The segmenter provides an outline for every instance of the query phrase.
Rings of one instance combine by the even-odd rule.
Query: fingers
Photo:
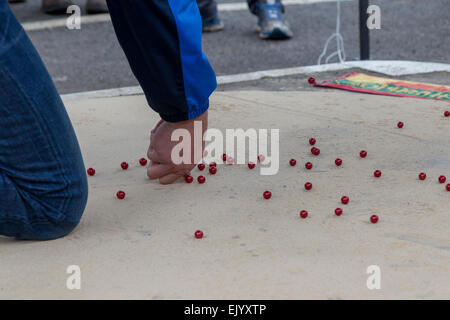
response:
[[[156,131],[159,127],[159,126],[165,121],[161,119],[157,124],[151,131],[152,134],[156,132]]]
[[[204,150],[205,140],[199,145],[195,143],[191,143],[189,148],[185,151],[182,147],[179,155],[184,161],[186,156],[192,164],[183,163],[179,164],[172,163],[174,162],[178,163],[178,157],[174,161],[172,153],[174,147],[179,145],[180,141],[172,141],[172,135],[174,131],[181,128],[189,131],[190,134],[194,133],[194,119],[174,124],[166,122],[162,120],[158,122],[151,132],[150,143],[148,150],[147,155],[151,162],[147,170],[147,174],[150,179],[159,179],[161,184],[168,184],[173,182],[187,174],[195,167],[195,163],[200,162],[203,154],[204,158],[208,153]],[[207,111],[204,114],[197,118],[207,126]]]
[[[189,174],[193,167],[191,166],[175,166],[171,164],[163,164],[159,163],[151,162],[147,169],[147,175],[151,180],[155,179],[159,179],[161,184],[169,184],[173,182],[179,178]]]
[[[159,180],[160,184],[170,184],[174,182],[178,179],[182,177],[183,175],[171,173],[171,174],[166,175],[160,178]]]
[[[148,150],[147,155],[147,156],[150,161],[151,159],[151,162],[161,162],[161,159],[158,159],[158,157],[156,151],[151,144]]]
[[[182,165],[184,166],[179,166],[175,168],[169,173],[159,178],[159,182],[162,184],[169,184],[175,182],[177,179],[182,178],[187,175],[191,173],[189,172],[195,167],[192,165]]]
[[[150,145],[147,154],[148,159],[156,163],[164,163],[169,164],[167,158],[166,160],[166,156],[158,152],[153,146],[154,145]]]
[[[174,166],[170,164],[163,164],[152,161],[151,160],[150,164],[147,169],[147,176],[151,179],[157,179],[162,177],[170,173],[174,170]]]

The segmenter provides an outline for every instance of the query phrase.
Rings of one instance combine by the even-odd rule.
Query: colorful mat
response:
[[[450,102],[450,86],[432,84],[399,80],[365,75],[367,74],[353,72],[333,80],[324,81],[315,83],[316,86],[337,88],[345,90],[384,95],[405,97],[436,100]]]

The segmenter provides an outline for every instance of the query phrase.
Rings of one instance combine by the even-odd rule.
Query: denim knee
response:
[[[68,202],[64,211],[60,214],[65,217],[62,220],[56,221],[49,219],[40,223],[35,223],[32,227],[33,233],[28,236],[22,236],[21,239],[38,240],[50,240],[60,238],[65,236],[72,232],[77,227],[80,222],[87,203],[88,191],[87,183],[84,183],[75,190],[80,194],[76,197],[72,197]]]
[[[2,208],[12,208],[14,209],[0,215],[0,235],[2,235],[24,240],[50,240],[60,238],[66,236],[76,228],[80,221],[87,203],[88,191],[87,179],[83,171],[83,175],[78,178],[76,182],[69,185],[65,193],[71,195],[66,198],[55,200],[51,196],[45,199],[39,198],[34,195],[29,191],[18,188],[10,179],[6,178],[0,174],[0,188],[2,191],[9,192],[9,196],[3,199]]]
[[[80,222],[86,206],[88,197],[88,186],[85,172],[83,171],[78,183],[68,192],[73,195],[69,200],[66,206],[65,211],[61,213],[65,217],[63,220],[54,222],[48,225],[42,225],[38,230],[35,240],[48,240],[60,238],[65,236],[72,232],[77,227]]]

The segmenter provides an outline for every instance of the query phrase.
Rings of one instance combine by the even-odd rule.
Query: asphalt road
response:
[[[286,41],[265,41],[258,38],[255,30],[256,18],[246,10],[222,12],[221,15],[226,26],[224,32],[205,34],[203,38],[204,49],[218,75],[232,74],[254,71],[316,64],[326,39],[334,32],[336,20],[336,3],[319,3],[304,5],[287,5],[287,17],[295,34],[293,39]],[[68,93],[138,85],[120,48],[109,21],[82,25],[82,30],[69,30],[65,27],[32,31],[28,33],[52,75],[60,93]],[[371,59],[411,60],[450,63],[450,0],[379,0],[370,2],[381,7],[381,29],[371,31]],[[359,58],[358,1],[344,1],[342,5],[341,21],[342,20],[341,32],[344,38],[347,60],[354,60]],[[39,11],[40,0],[29,0],[24,4],[11,5],[19,21],[26,22],[60,18],[43,14]],[[230,0],[219,0],[219,4]],[[85,1],[74,1],[82,5]]]

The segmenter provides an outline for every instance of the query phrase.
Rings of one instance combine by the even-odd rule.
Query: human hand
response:
[[[200,116],[194,119],[180,122],[172,123],[160,120],[153,130],[151,131],[150,144],[147,155],[150,160],[150,164],[147,170],[147,176],[151,179],[159,179],[160,184],[170,184],[189,173],[201,159],[204,149],[203,133],[207,130],[208,122],[208,113],[207,111]],[[191,150],[183,150],[180,156],[185,156],[183,152],[190,152],[189,160],[180,164],[176,164],[172,158],[172,149],[181,141],[171,141],[172,133],[178,129],[185,129],[189,134]],[[194,131],[194,122],[198,120],[201,124],[201,137],[196,137]],[[194,141],[196,138],[200,141]]]

